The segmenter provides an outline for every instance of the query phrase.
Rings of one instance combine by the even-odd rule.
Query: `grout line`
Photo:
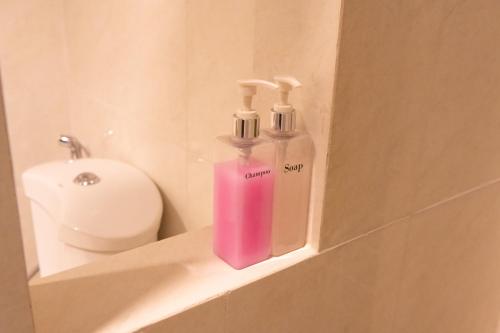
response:
[[[397,218],[383,225],[337,244],[336,244],[321,251],[318,251],[318,254],[322,254],[341,247],[352,242],[365,237],[371,234],[390,227],[396,224],[400,223],[404,223],[408,221],[413,217],[421,214],[445,204],[468,195],[475,192],[496,184],[500,182],[500,178],[495,178],[497,179],[490,180],[466,190],[458,193],[449,197],[436,202],[425,207],[417,210],[399,218]]]
[[[413,216],[417,215],[439,206],[467,195],[500,182],[500,178],[497,178],[483,183],[479,185],[458,193],[449,197],[432,204],[416,211],[409,215]]]
[[[365,237],[369,235],[390,227],[396,224],[403,223],[409,220],[409,219],[412,215],[411,214],[394,220],[381,226],[364,233],[337,244],[331,247],[327,248],[322,251],[319,251],[318,254],[322,254],[341,247],[346,245],[352,242]]]

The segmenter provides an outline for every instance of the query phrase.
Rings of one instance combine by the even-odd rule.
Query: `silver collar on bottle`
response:
[[[259,137],[259,132],[260,121],[258,114],[251,118],[244,118],[238,117],[235,113],[233,116],[233,135],[240,139],[253,139]]]
[[[284,112],[275,111],[274,109],[271,109],[271,129],[277,132],[293,132],[296,127],[296,119],[295,110],[288,111]]]

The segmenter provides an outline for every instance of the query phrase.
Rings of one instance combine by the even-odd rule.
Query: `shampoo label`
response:
[[[269,169],[265,169],[267,170],[261,170],[254,172],[249,172],[245,173],[245,179],[251,179],[257,177],[263,177],[263,176],[271,174],[271,170]]]

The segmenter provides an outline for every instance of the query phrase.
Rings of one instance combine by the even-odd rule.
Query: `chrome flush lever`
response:
[[[70,157],[73,161],[73,159],[78,159],[82,158],[84,149],[80,142],[79,142],[77,138],[69,135],[60,135],[59,140],[59,144],[62,146],[70,149]]]

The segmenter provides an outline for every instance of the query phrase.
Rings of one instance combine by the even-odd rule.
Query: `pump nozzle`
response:
[[[289,105],[288,100],[289,92],[293,90],[295,88],[301,87],[302,85],[298,80],[293,77],[289,76],[276,76],[275,75],[274,80],[278,84],[280,92],[280,105],[284,105],[288,106]]]
[[[257,91],[257,86],[261,86],[276,90],[279,86],[275,83],[263,80],[252,79],[250,80],[241,80],[237,81],[241,89],[243,100],[243,106],[233,115],[233,135],[241,139],[252,139],[259,136],[260,121],[257,112],[252,107],[252,99]]]
[[[237,83],[239,84],[243,98],[243,106],[242,111],[253,111],[252,106],[252,97],[256,94],[257,90],[257,86],[265,87],[271,89],[276,89],[279,87],[278,84],[264,80],[254,79],[248,80],[238,80]]]
[[[275,76],[274,80],[278,85],[280,93],[280,98],[279,103],[276,103],[273,108],[271,114],[271,128],[278,132],[293,132],[295,129],[295,111],[292,105],[288,101],[289,93],[294,89],[302,86],[300,82],[293,77],[289,76]]]

